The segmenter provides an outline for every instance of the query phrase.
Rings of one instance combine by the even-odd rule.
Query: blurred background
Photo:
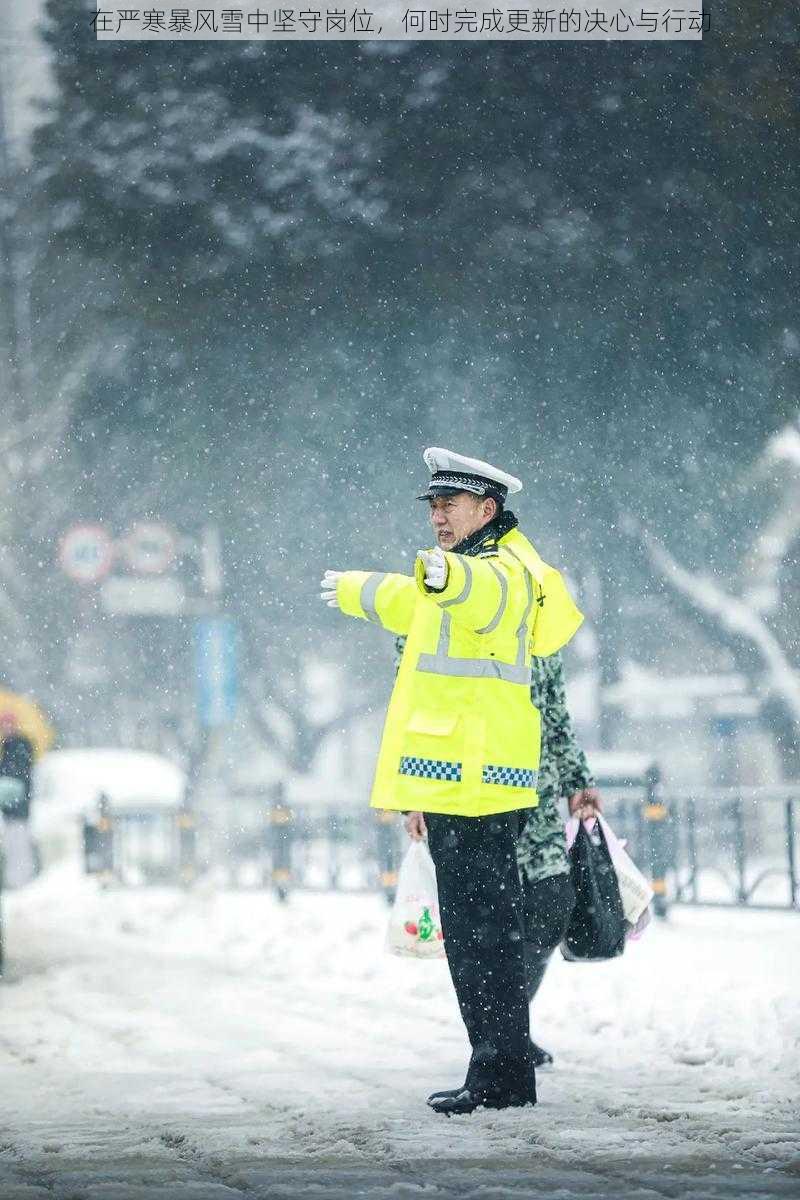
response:
[[[715,5],[713,37],[693,43],[96,43],[87,0],[9,0],[0,46],[0,678],[11,710],[25,696],[48,727],[34,750],[54,754],[101,748],[156,753],[182,772],[192,805],[237,829],[268,803],[364,808],[395,656],[391,638],[323,607],[316,586],[325,567],[408,570],[417,548],[430,542],[425,509],[413,499],[427,475],[420,451],[433,443],[493,461],[526,481],[516,514],[542,555],[566,570],[588,620],[565,655],[572,714],[591,761],[657,763],[664,787],[686,800],[713,788],[782,800],[773,835],[776,855],[795,837],[783,787],[799,778],[798,542],[800,521],[797,20],[788,6],[768,0]]]

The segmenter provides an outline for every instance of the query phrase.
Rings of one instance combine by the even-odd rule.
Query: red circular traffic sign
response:
[[[112,538],[102,525],[86,523],[73,526],[63,535],[59,548],[59,562],[65,573],[76,582],[87,584],[97,582],[107,574],[113,562],[114,550]]]

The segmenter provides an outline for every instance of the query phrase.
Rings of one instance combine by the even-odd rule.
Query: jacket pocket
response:
[[[455,735],[460,716],[456,713],[446,713],[427,710],[414,710],[411,714],[406,727],[409,734],[425,735],[437,738],[447,738]]]
[[[460,784],[462,780],[464,747],[463,723],[459,714],[418,709],[412,712],[404,732],[399,770],[402,775],[413,776],[423,780]]]

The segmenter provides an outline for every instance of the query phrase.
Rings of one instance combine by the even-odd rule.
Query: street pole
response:
[[[218,525],[210,524],[203,525],[195,553],[199,553],[201,590],[203,599],[203,614],[211,618],[220,614],[224,589],[224,571],[222,557],[222,540]],[[197,787],[202,773],[213,760],[218,740],[218,731],[199,719],[195,751],[191,756],[187,776],[187,808],[192,809],[195,804]]]

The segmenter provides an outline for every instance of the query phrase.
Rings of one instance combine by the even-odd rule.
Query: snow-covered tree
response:
[[[705,634],[727,648],[761,700],[765,723],[773,730],[786,776],[795,780],[800,772],[800,625],[793,600],[797,579],[797,545],[800,538],[800,427],[793,421],[769,438],[743,488],[755,508],[757,490],[767,488],[770,500],[761,518],[754,520],[745,539],[739,563],[726,574],[687,568],[657,536],[628,519],[628,529],[639,534],[652,569],[679,602],[681,608],[702,625]]]

